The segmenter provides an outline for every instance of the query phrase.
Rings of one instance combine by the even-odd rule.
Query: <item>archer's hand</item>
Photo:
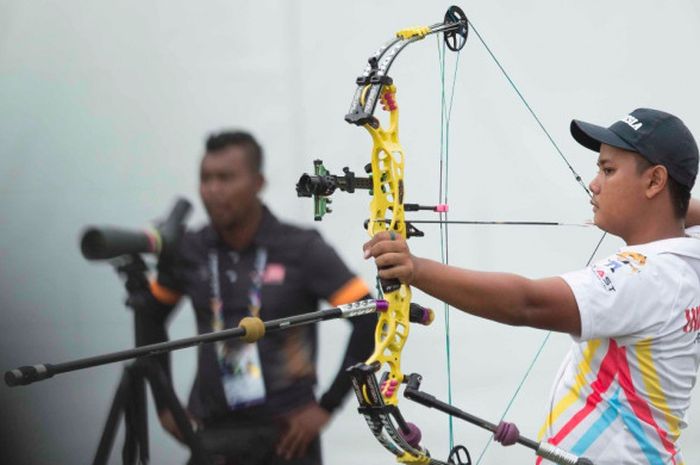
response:
[[[185,443],[183,434],[178,427],[171,410],[167,409],[158,412],[159,421],[162,427],[172,436],[181,443]],[[190,413],[186,411],[187,416],[192,425],[193,430],[197,431],[198,427],[198,423]]]
[[[330,413],[321,407],[315,401],[286,414],[282,418],[282,433],[277,446],[277,454],[287,460],[301,457],[305,455],[308,445],[315,439],[330,420],[331,416]]]
[[[405,284],[410,284],[414,281],[416,268],[414,258],[411,254],[405,239],[398,235],[392,232],[380,232],[373,236],[371,240],[364,244],[363,248],[365,258],[374,257],[378,272],[379,277],[383,279],[397,279]]]

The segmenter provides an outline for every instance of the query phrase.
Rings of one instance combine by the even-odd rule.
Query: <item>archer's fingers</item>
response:
[[[378,269],[386,269],[391,268],[397,266],[407,266],[410,258],[406,253],[392,252],[387,252],[381,254],[375,258],[375,263]]]
[[[395,267],[378,269],[378,276],[383,279],[397,279],[403,283],[410,284],[411,280],[412,273],[412,269],[407,266],[393,266]]]
[[[391,236],[388,231],[384,231],[376,234],[370,238],[370,240],[363,244],[363,249],[365,253],[366,258],[370,258],[367,251],[370,249],[376,244],[383,241],[391,240]]]
[[[364,254],[365,258],[376,257],[387,253],[396,252],[407,252],[408,248],[406,240],[392,232],[382,232],[377,234],[363,246]]]

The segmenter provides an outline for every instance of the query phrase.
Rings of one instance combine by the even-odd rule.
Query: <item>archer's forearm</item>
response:
[[[465,312],[481,317],[511,325],[526,325],[525,310],[527,305],[526,292],[526,285],[529,280],[523,277],[512,274],[473,271],[450,266],[431,260],[423,258],[415,258],[415,275],[412,285],[437,298]]]
[[[431,260],[414,257],[414,275],[412,285],[441,300],[467,313],[509,325],[524,326],[563,332],[576,335],[580,335],[580,317],[574,296],[567,284],[559,277],[532,280],[515,274],[473,271],[445,265]]]

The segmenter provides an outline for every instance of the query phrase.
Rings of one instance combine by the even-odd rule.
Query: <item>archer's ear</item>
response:
[[[659,165],[654,165],[648,169],[645,175],[647,186],[646,192],[647,198],[653,198],[664,190],[668,183],[668,172],[665,166]]]

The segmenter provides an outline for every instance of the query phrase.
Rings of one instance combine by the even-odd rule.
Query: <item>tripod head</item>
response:
[[[146,292],[149,290],[149,283],[146,274],[149,268],[143,258],[140,254],[129,254],[120,256],[110,261],[116,272],[124,281],[124,285],[127,291],[127,297],[125,305],[135,310],[144,306],[142,301]]]

